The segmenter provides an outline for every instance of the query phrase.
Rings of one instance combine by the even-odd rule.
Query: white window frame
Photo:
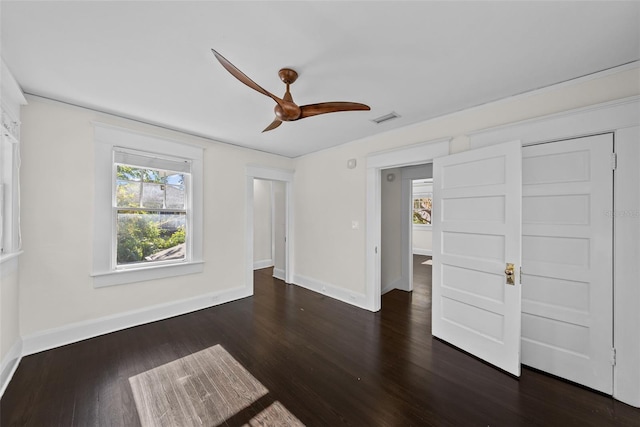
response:
[[[5,261],[21,253],[21,245],[19,219],[19,176],[20,150],[19,141],[3,127],[0,142],[0,171],[2,171],[2,176],[0,176],[0,197],[1,203],[0,210],[0,246],[2,250],[0,253],[0,260]]]
[[[22,252],[22,246],[20,228],[20,113],[21,105],[27,105],[26,101],[19,86],[13,77],[3,60],[0,63],[0,162],[0,246],[2,250],[0,254],[0,277],[17,269],[17,259]],[[9,263],[10,260],[16,260]]]
[[[91,274],[95,288],[198,273],[203,272],[203,260],[202,256],[203,236],[203,148],[100,123],[94,123],[95,169],[94,231],[93,250],[93,270]],[[179,160],[188,160],[191,164],[191,190],[187,202],[187,215],[189,216],[188,259],[171,263],[164,262],[144,264],[122,268],[116,266],[116,226],[113,213],[114,185],[114,149],[123,148]]]
[[[186,251],[185,258],[180,260],[149,261],[141,263],[122,264],[118,265],[117,258],[117,232],[112,237],[114,240],[112,246],[113,250],[112,257],[112,269],[116,270],[135,269],[143,267],[147,267],[183,263],[191,261],[192,257],[191,238],[191,233],[192,211],[190,201],[192,197],[191,191],[192,187],[191,168],[191,159],[160,156],[154,153],[143,152],[117,147],[113,147],[114,157],[112,173],[112,218],[114,229],[117,230],[117,223],[118,211],[125,210],[172,211],[184,211],[186,223]],[[150,170],[159,169],[159,167],[151,165],[156,162],[166,163],[167,159],[171,163],[187,163],[188,167],[178,167],[169,169],[163,168],[162,170],[170,171],[184,174],[185,198],[185,203],[184,208],[178,209],[170,209],[162,208],[158,209],[142,208],[123,208],[117,206],[117,165],[125,165]],[[130,161],[118,161],[116,153],[131,154],[138,160]]]

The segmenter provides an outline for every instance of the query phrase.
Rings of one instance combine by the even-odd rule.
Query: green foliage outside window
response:
[[[184,175],[177,173],[122,165],[118,165],[116,179],[116,205],[119,209],[117,213],[117,265],[171,259],[184,259],[184,250],[157,255],[161,252],[185,243],[186,237],[185,223],[186,213],[184,206]],[[166,208],[175,208],[174,212]]]

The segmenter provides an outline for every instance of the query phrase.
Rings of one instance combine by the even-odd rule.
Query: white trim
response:
[[[0,100],[2,109],[9,113],[13,119],[19,121],[20,113],[20,105],[26,105],[27,102],[19,85],[8,68],[3,59],[0,62],[0,79],[2,96]]]
[[[211,307],[233,301],[250,296],[244,287],[209,293],[195,297],[149,307],[71,324],[43,331],[24,337],[24,343],[23,356],[32,354],[124,329],[165,319]]]
[[[413,254],[416,255],[432,256],[433,251],[419,248],[413,248],[412,251]]]
[[[11,119],[9,123],[4,123],[9,117],[5,113],[3,104],[0,140],[0,185],[2,192],[3,207],[0,217],[4,224],[0,225],[0,246],[5,254],[10,254],[19,251],[22,245],[20,219],[20,187],[21,147],[19,139],[20,135],[20,121]],[[6,124],[10,129],[5,128]]]
[[[367,309],[367,298],[365,294],[345,290],[343,287],[337,286],[301,275],[295,275],[293,284],[343,302],[360,308]]]
[[[449,154],[449,148],[450,138],[446,138],[408,146],[397,149],[374,153],[367,156],[366,187],[366,280],[365,284],[366,294],[365,308],[374,312],[381,309],[381,274],[380,270],[381,224],[381,173],[382,169],[408,166],[429,163],[435,158]],[[406,252],[411,246],[407,243]],[[410,261],[412,257],[407,257]]]
[[[433,227],[432,224],[416,224],[412,223],[412,229],[417,230],[432,230]]]
[[[273,185],[273,181],[269,181],[270,210],[271,228],[271,241],[270,254],[272,259],[270,266],[275,266],[276,248],[276,229],[275,218],[276,216],[275,197]]]
[[[271,267],[274,265],[273,260],[274,259],[266,259],[262,260],[254,261],[253,265],[253,269],[255,270],[260,269]]]
[[[638,184],[640,180],[640,126],[615,131],[615,149],[618,154],[618,164],[614,176],[614,212],[618,215],[614,215],[614,347],[616,351],[616,364],[614,368],[614,384],[613,395],[616,399],[636,407],[640,407],[640,340],[638,331],[640,330],[640,288],[637,281],[640,276],[640,190]]]
[[[0,256],[0,264],[4,263],[12,259],[17,258],[25,252],[21,250],[18,251],[9,253],[6,253]]]
[[[0,256],[0,278],[5,277],[9,273],[18,270],[18,262],[19,258],[25,251],[15,251],[17,252],[8,253]]]
[[[131,283],[146,281],[192,274],[200,273],[204,270],[203,261],[198,262],[183,262],[178,264],[156,265],[132,269],[126,269],[100,273],[93,273],[89,275],[93,278],[93,284],[95,288]]]
[[[419,170],[426,171],[424,166],[401,168],[402,181],[401,182],[401,274],[401,279],[404,285],[403,290],[409,291],[413,291],[413,260],[409,250],[413,244],[413,234],[411,226],[412,222],[412,180],[407,178],[411,175],[419,173]],[[380,294],[387,292],[383,289]]]
[[[96,288],[108,286],[203,272],[203,250],[203,167],[204,149],[198,146],[97,122],[93,122],[95,157],[93,254],[92,271],[90,275]],[[187,240],[189,245],[189,259],[185,262],[166,265],[152,265],[130,270],[114,270],[113,247],[115,238],[112,201],[113,193],[113,151],[115,147],[122,147],[160,155],[168,156],[172,158],[187,159],[191,162],[191,188],[187,211],[190,227]],[[153,147],[153,151],[149,152],[149,147]]]
[[[259,179],[281,181],[288,182],[293,180],[294,170],[289,170],[274,168],[258,165],[246,165],[246,173],[254,178]]]
[[[268,167],[257,165],[246,165],[245,215],[245,287],[251,296],[253,295],[254,279],[253,275],[254,267],[254,241],[253,237],[254,229],[254,217],[253,213],[254,207],[254,179],[259,179],[275,181],[281,181],[285,183],[285,271],[283,280],[287,283],[292,283],[293,279],[293,243],[294,239],[293,216],[293,195],[294,171]]]
[[[2,397],[7,387],[19,365],[22,358],[23,340],[18,338],[4,357],[0,366],[0,398]]]
[[[124,127],[105,123],[97,121],[91,121],[94,128],[94,137],[96,141],[111,145],[122,146],[142,151],[149,152],[149,147],[154,147],[150,152],[168,155],[172,157],[179,157],[192,159],[202,155],[203,149],[201,145],[155,135]],[[125,145],[115,142],[120,138],[126,141]],[[176,149],[174,144],[178,144],[182,147]]]
[[[275,268],[274,267],[273,273],[273,277],[280,280],[285,280],[285,272],[283,269]]]
[[[469,142],[472,149],[513,140],[521,140],[523,145],[578,137],[607,132],[617,129],[636,126],[639,124],[639,105],[640,95],[621,99],[572,110],[477,131],[469,134]]]

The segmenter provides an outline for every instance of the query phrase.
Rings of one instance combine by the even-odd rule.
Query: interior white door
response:
[[[516,376],[520,375],[521,288],[518,274],[521,260],[521,203],[522,181],[521,168],[522,160],[520,143],[516,141],[434,159],[433,244],[432,334]],[[505,270],[507,262],[514,264],[513,284],[507,284]]]
[[[612,246],[613,173],[611,163],[613,148],[613,134],[600,135],[538,145],[523,148],[523,237],[522,320],[522,363],[587,386],[611,395],[613,380],[612,357],[613,304],[612,277]]]

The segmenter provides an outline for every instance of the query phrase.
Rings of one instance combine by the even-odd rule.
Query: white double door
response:
[[[434,160],[434,176],[433,335],[450,343],[517,376],[522,363],[610,394],[613,380],[612,357],[612,240],[613,172],[611,166],[613,135],[606,134],[520,148],[518,141],[457,154]],[[513,264],[513,275],[507,276],[508,264]]]

